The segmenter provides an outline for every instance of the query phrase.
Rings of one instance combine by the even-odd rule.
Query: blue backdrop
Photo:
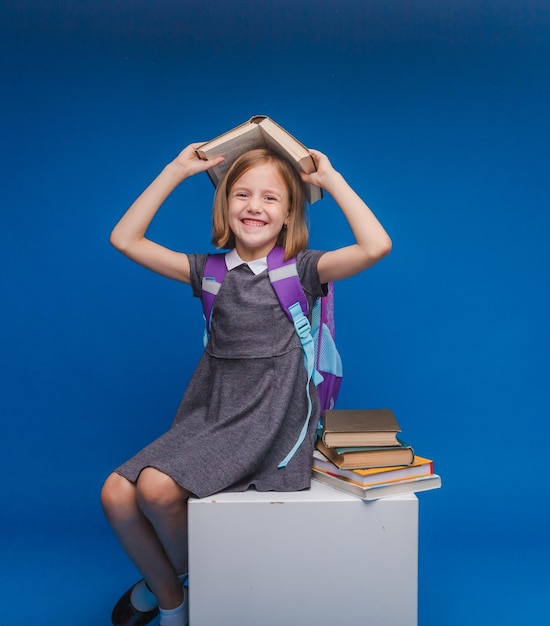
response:
[[[108,471],[168,427],[201,350],[202,320],[189,288],[154,275],[124,259],[107,243],[111,228],[144,186],[189,142],[208,139],[260,112],[268,114],[308,145],[324,151],[375,211],[393,238],[394,252],[371,271],[337,285],[337,337],[346,367],[340,407],[392,406],[415,452],[434,458],[444,489],[421,495],[420,624],[543,623],[550,613],[544,598],[548,585],[547,443],[550,433],[548,253],[549,207],[550,4],[542,0],[372,0],[158,1],[134,0],[60,1],[3,0],[0,19],[1,153],[1,398],[3,456],[1,530],[3,590],[19,605],[29,577],[43,579],[25,616],[8,613],[7,624],[68,623],[77,606],[88,612],[71,624],[107,624],[110,605],[135,574],[113,540],[100,511],[98,493]],[[154,239],[187,252],[209,250],[212,186],[204,174],[187,182],[171,196],[151,228]],[[333,248],[350,242],[349,227],[329,196],[310,210],[312,248]]]

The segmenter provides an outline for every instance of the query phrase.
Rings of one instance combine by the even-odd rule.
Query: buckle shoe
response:
[[[150,623],[158,616],[159,612],[158,606],[148,611],[140,611],[133,606],[131,602],[131,594],[135,585],[125,592],[117,602],[114,607],[111,615],[111,619],[113,626],[145,626]]]

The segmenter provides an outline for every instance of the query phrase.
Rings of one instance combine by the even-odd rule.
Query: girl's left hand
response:
[[[301,173],[302,180],[306,183],[315,185],[329,191],[330,183],[338,173],[334,168],[325,154],[317,150],[309,149],[316,166],[316,171],[309,174]]]

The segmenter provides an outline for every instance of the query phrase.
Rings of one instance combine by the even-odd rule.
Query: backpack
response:
[[[311,379],[316,386],[320,400],[321,415],[316,416],[319,426],[322,413],[327,409],[334,407],[342,379],[342,362],[334,341],[335,330],[334,317],[334,288],[332,283],[328,283],[328,290],[326,295],[317,299],[311,313],[311,325],[307,317],[309,306],[298,276],[295,258],[284,261],[284,248],[277,246],[267,256],[268,273],[272,286],[283,309],[294,326],[304,352],[304,363],[308,376],[306,387],[306,393],[308,404],[308,413],[299,437],[291,450],[279,464],[279,468],[285,467],[305,439],[312,412],[312,405],[309,390],[309,383]],[[225,253],[208,255],[203,276],[201,298],[205,322],[204,345],[208,341],[215,298],[227,273]]]

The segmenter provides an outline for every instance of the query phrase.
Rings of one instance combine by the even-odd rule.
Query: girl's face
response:
[[[289,195],[285,182],[274,164],[268,162],[251,168],[236,180],[229,193],[228,202],[228,219],[229,225],[235,237],[237,252],[245,262],[266,256],[276,244],[280,232],[287,223],[289,215]]]

